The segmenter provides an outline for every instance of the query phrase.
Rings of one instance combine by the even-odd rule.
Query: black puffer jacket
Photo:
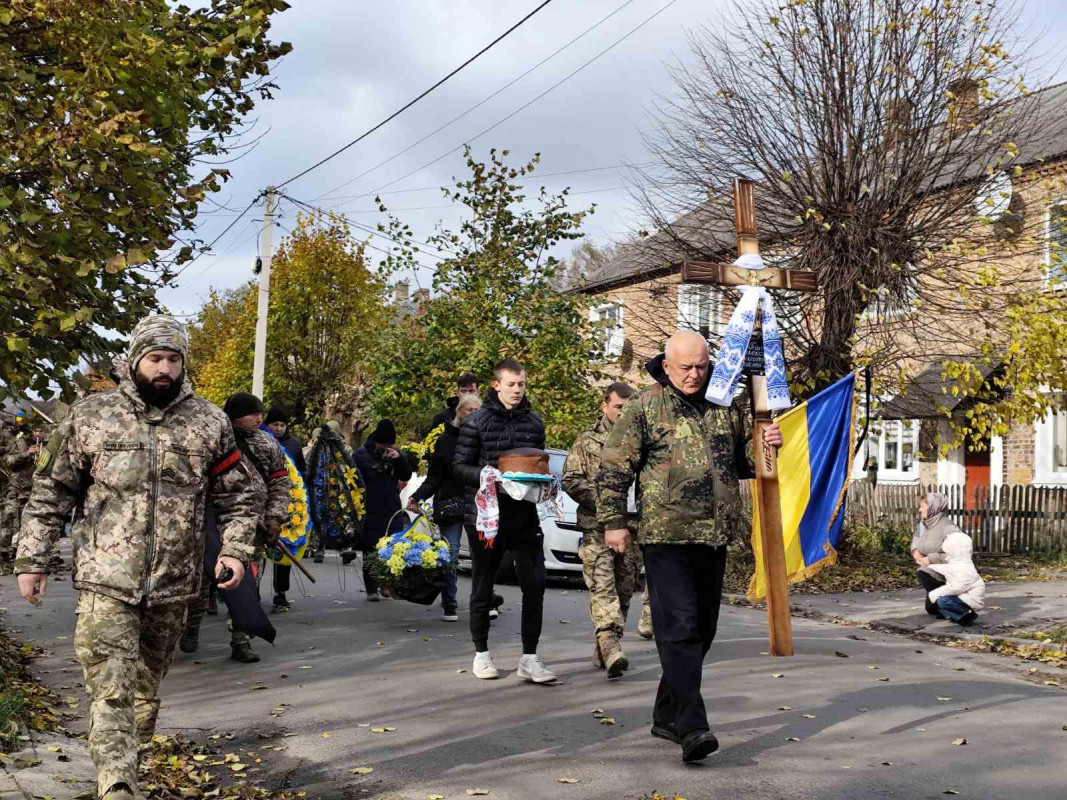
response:
[[[460,429],[447,421],[443,431],[437,439],[433,451],[428,460],[429,464],[426,479],[413,494],[413,498],[419,501],[425,501],[432,497],[434,501],[434,521],[441,524],[457,521],[441,515],[449,501],[457,497],[462,498],[465,493],[465,488],[454,472],[454,457]]]
[[[465,522],[472,529],[476,524],[476,513],[474,499],[479,487],[481,471],[485,465],[497,466],[500,455],[510,450],[526,447],[543,449],[545,445],[545,428],[540,416],[534,412],[526,398],[514,409],[507,409],[499,399],[495,390],[490,390],[482,407],[468,417],[461,429],[455,451],[454,472],[456,478],[465,488],[467,503]],[[540,528],[536,505],[529,502],[515,501],[501,492],[499,498],[501,530]]]

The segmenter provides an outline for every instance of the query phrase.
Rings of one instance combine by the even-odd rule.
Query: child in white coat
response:
[[[945,563],[928,565],[930,569],[944,576],[946,583],[929,592],[929,598],[949,620],[967,626],[973,624],[977,617],[977,611],[984,606],[985,583],[975,567],[972,559],[973,547],[971,538],[962,532],[953,532],[945,538],[942,547]]]

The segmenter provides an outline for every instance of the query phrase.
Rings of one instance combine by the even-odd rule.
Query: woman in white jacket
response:
[[[941,550],[945,558],[944,563],[930,564],[928,568],[936,571],[945,578],[945,584],[929,592],[928,597],[948,619],[966,626],[973,624],[977,617],[977,611],[984,606],[985,585],[972,560],[973,547],[971,538],[958,530],[945,537]]]

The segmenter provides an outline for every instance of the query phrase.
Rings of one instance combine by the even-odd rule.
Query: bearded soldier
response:
[[[568,495],[578,503],[577,520],[582,533],[582,542],[579,553],[583,563],[583,575],[589,592],[590,615],[595,627],[593,665],[606,670],[609,680],[620,677],[629,663],[620,643],[631,601],[640,580],[641,562],[640,551],[635,547],[620,555],[605,543],[603,529],[597,523],[597,478],[601,463],[601,451],[610,431],[633,393],[633,389],[625,383],[612,383],[604,391],[600,418],[594,428],[579,434],[566,459],[562,477],[562,485]],[[636,517],[628,519],[628,527],[636,531]],[[648,607],[645,601],[641,622],[648,616]],[[650,617],[646,628],[651,629]]]
[[[183,325],[170,316],[152,316],[141,321],[132,332],[128,353],[129,373],[115,390],[89,396],[75,404],[51,438],[38,461],[32,495],[24,514],[15,568],[21,594],[35,606],[45,596],[49,552],[71,510],[81,509],[73,530],[74,586],[79,589],[75,646],[89,699],[88,745],[97,770],[98,795],[105,800],[135,800],[143,797],[137,786],[138,742],[151,739],[159,710],[158,691],[180,637],[187,603],[198,595],[203,561],[205,506],[212,502],[223,544],[214,572],[222,588],[236,588],[251,557],[258,515],[251,480],[227,417],[218,408],[194,395],[184,372],[189,339]]]

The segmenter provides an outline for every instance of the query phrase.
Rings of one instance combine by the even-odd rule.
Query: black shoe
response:
[[[348,565],[357,558],[358,554],[357,551],[347,550],[341,553],[341,560],[344,565]]]
[[[292,607],[290,603],[287,599],[284,592],[277,592],[273,599],[273,605],[275,609],[288,610]]]
[[[496,610],[504,604],[505,600],[503,596],[494,593],[491,603],[491,609]]]
[[[709,731],[693,731],[687,735],[681,743],[683,753],[682,758],[684,763],[688,763],[701,760],[718,750],[719,743],[714,734]]]
[[[652,736],[666,740],[676,744],[681,744],[681,739],[675,726],[672,722],[661,725],[654,723],[650,731]]]
[[[313,562],[319,564],[324,563],[324,553],[320,551],[314,553],[313,558]]]
[[[231,645],[231,659],[235,660],[241,663],[255,663],[260,661],[260,657],[254,651],[249,641]]]
[[[199,630],[188,630],[183,633],[179,644],[180,650],[184,653],[191,654],[197,652],[199,643]]]
[[[978,614],[972,610],[958,620],[958,624],[962,626],[968,627],[974,624],[978,617]]]

